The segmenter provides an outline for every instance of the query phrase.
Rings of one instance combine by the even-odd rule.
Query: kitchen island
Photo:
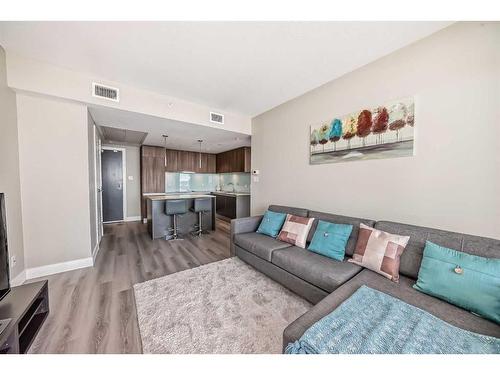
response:
[[[207,230],[211,231],[215,230],[215,203],[216,197],[209,194],[152,194],[150,195],[145,195],[147,202],[147,212],[148,230],[153,239],[164,238],[169,238],[170,234],[168,228],[173,227],[173,219],[171,215],[166,215],[165,207],[167,200],[186,200],[187,211],[185,214],[177,216],[178,234],[185,235],[195,230],[195,226],[198,222],[198,214],[191,210],[194,206],[194,200],[197,198],[208,198],[212,199],[212,207],[210,211],[203,214],[203,230]]]
[[[233,219],[251,216],[250,215],[250,193],[236,192],[218,191],[211,193],[217,196],[216,213],[218,218],[225,221],[229,221]]]

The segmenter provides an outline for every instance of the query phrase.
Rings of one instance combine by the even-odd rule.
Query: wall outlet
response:
[[[16,264],[17,261],[16,256],[12,256],[11,259],[10,264],[10,268],[14,268]]]

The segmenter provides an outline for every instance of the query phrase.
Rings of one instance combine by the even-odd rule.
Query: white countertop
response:
[[[212,195],[206,194],[160,194],[156,195],[145,195],[147,199],[149,199],[153,201],[160,200],[167,200],[186,199],[207,198],[216,198]]]
[[[161,193],[143,193],[144,198],[170,196],[177,197],[182,196],[185,198],[202,195],[208,195],[213,194],[217,195],[234,196],[234,197],[241,196],[250,196],[250,193],[242,192],[215,191],[213,192],[183,192]]]
[[[212,192],[212,194],[218,195],[235,196],[250,196],[250,193],[236,192],[235,192],[217,191],[216,192]]]

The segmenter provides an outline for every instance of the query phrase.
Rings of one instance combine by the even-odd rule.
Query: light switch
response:
[[[135,180],[134,179],[134,177],[132,176],[128,176],[128,180],[131,181]]]

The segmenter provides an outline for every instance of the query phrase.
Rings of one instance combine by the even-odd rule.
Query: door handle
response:
[[[118,183],[118,190],[122,190],[122,183]]]

